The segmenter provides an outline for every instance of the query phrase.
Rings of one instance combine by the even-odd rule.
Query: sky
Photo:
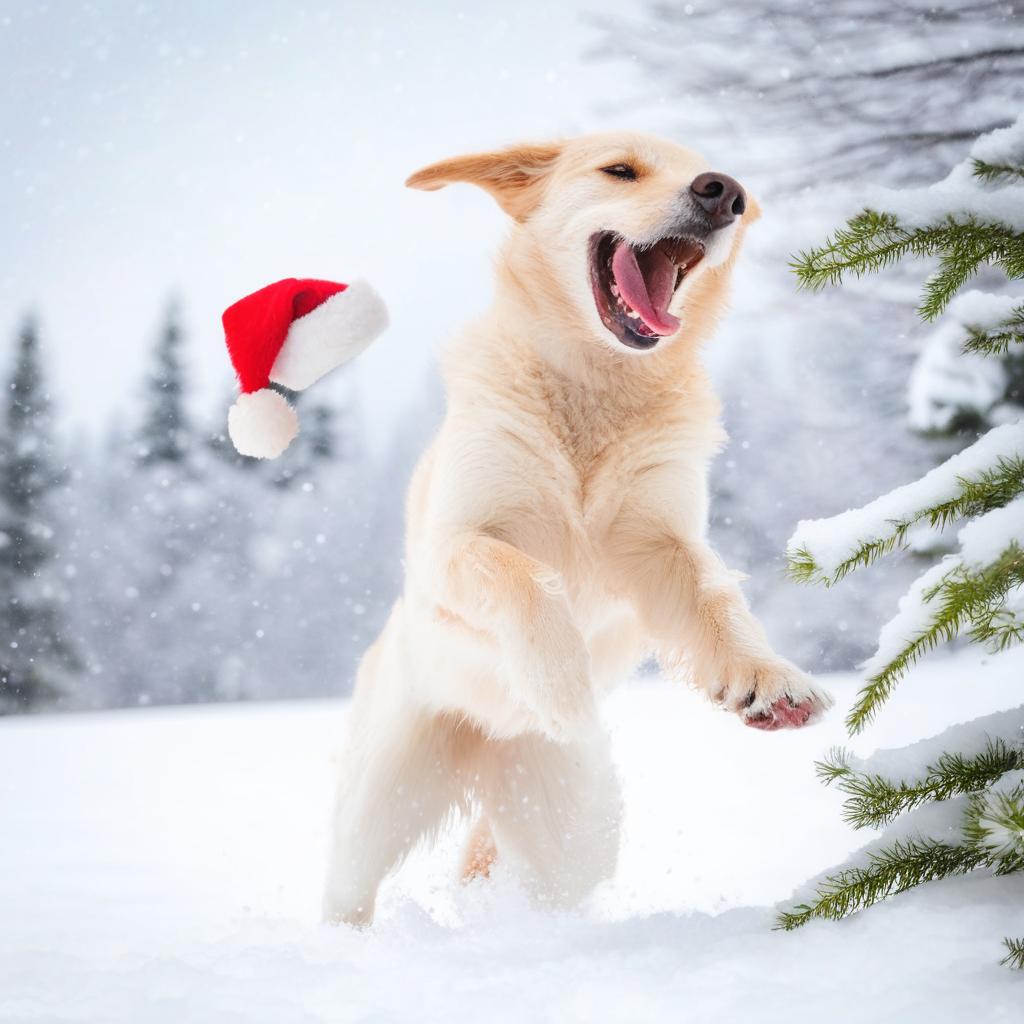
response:
[[[7,360],[3,343],[29,308],[41,318],[52,384],[69,430],[103,433],[115,419],[134,416],[151,347],[170,293],[180,295],[189,337],[188,367],[202,413],[219,416],[233,381],[218,319],[226,305],[266,283],[289,275],[371,280],[391,306],[392,326],[356,367],[363,404],[373,420],[369,445],[384,444],[397,416],[423,392],[439,342],[488,300],[491,258],[505,225],[489,198],[466,186],[431,195],[403,189],[405,176],[434,159],[523,139],[575,134],[616,123],[597,111],[625,70],[581,59],[598,39],[588,16],[615,8],[609,0],[517,3],[358,3],[178,2],[16,3],[0,0],[0,369]],[[646,127],[644,111],[634,111],[629,126]]]

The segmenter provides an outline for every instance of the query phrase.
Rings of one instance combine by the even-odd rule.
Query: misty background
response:
[[[1024,18],[1008,3],[773,2],[620,4],[309,3],[0,3],[0,711],[22,711],[347,693],[359,657],[378,629],[401,583],[403,498],[410,471],[444,411],[435,357],[446,336],[489,303],[491,260],[505,225],[489,197],[466,186],[426,196],[401,187],[416,167],[453,153],[608,128],[653,130],[698,150],[760,197],[767,213],[750,235],[728,317],[705,354],[723,397],[731,443],[715,464],[712,537],[725,559],[751,576],[746,590],[778,648],[812,671],[851,667],[864,657],[917,569],[913,552],[833,591],[808,590],[785,580],[782,549],[797,520],[836,513],[925,471],[985,427],[985,409],[963,408],[943,435],[913,433],[906,424],[908,376],[928,334],[912,313],[923,267],[816,296],[798,292],[786,261],[839,223],[865,184],[925,184],[943,176],[979,133],[1012,122],[1024,97]],[[234,385],[219,322],[223,308],[261,285],[286,276],[370,279],[390,305],[393,326],[355,363],[320,382],[299,399],[303,435],[282,458],[266,465],[234,455],[223,434]]]

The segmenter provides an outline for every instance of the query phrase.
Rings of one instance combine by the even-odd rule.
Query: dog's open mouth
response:
[[[634,246],[612,232],[599,232],[590,239],[590,261],[591,283],[597,309],[603,323],[625,346],[638,349],[651,349],[663,337],[674,334],[680,326],[680,319],[667,311],[672,299],[686,275],[694,269],[704,256],[704,243],[695,237],[668,236],[648,246]]]

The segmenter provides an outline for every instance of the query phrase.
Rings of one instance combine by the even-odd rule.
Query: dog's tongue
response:
[[[676,275],[676,266],[666,254],[657,249],[645,251],[638,256],[627,242],[622,241],[617,246],[612,258],[612,270],[620,295],[641,318],[650,330],[660,335],[670,335],[679,328],[680,320],[668,312],[667,308],[672,296]]]

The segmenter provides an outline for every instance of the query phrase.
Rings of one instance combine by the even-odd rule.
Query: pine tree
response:
[[[194,479],[193,436],[185,405],[186,381],[181,352],[185,341],[179,302],[172,298],[167,304],[164,323],[157,338],[153,367],[147,381],[147,405],[138,436],[137,460],[144,471],[135,478],[141,489],[141,506],[153,534],[151,538],[164,586],[170,585],[175,571],[194,554],[195,521],[201,510]]]
[[[312,458],[318,460],[330,460],[335,457],[337,450],[337,439],[335,435],[334,418],[334,410],[327,404],[321,402],[312,406],[307,413],[310,424],[308,428],[309,436],[309,450]]]
[[[789,545],[790,569],[795,578],[832,585],[907,543],[913,529],[959,526],[959,549],[924,572],[903,600],[897,616],[883,629],[876,654],[867,662],[868,677],[846,722],[851,735],[866,728],[911,666],[926,652],[961,635],[997,651],[1024,640],[1024,421],[999,425],[920,480],[897,489],[865,507],[830,519],[801,522]],[[845,793],[844,816],[857,828],[886,828],[897,818],[926,825],[932,812],[944,827],[938,836],[923,827],[871,845],[847,867],[824,878],[808,901],[780,915],[780,926],[789,930],[815,918],[840,918],[926,881],[981,870],[1004,875],[1024,868],[1024,707],[1001,718],[1004,736],[987,735],[974,749],[942,753],[925,763],[918,779],[895,778],[873,760],[861,765],[839,749],[818,765],[819,776]],[[933,189],[880,195],[879,205],[854,217],[819,248],[800,254],[792,265],[803,286],[815,288],[876,272],[909,256],[937,260],[937,269],[926,282],[917,312],[925,321],[937,320],[955,301],[975,311],[962,326],[962,347],[967,353],[999,358],[1024,351],[1024,302],[1021,297],[972,293],[967,305],[961,289],[984,268],[998,269],[1008,281],[1024,280],[1024,117],[1013,126],[976,141],[971,158]],[[1006,964],[1024,967],[1024,940],[1006,939]]]
[[[65,627],[63,604],[67,596],[58,574],[58,521],[57,494],[66,481],[66,468],[57,456],[52,435],[51,406],[40,367],[38,330],[34,319],[27,317],[19,333],[14,365],[8,388],[3,432],[0,436],[0,712],[30,708],[58,697],[78,663]]]
[[[273,486],[283,490],[315,480],[323,464],[333,461],[347,461],[345,452],[338,451],[334,409],[323,401],[311,401],[301,392],[293,392],[280,388],[290,403],[300,409],[301,428],[298,436],[287,452],[272,469],[270,479]],[[243,457],[250,464],[259,461]]]
[[[184,403],[184,378],[181,354],[184,338],[180,322],[180,306],[176,299],[171,299],[167,306],[164,323],[159,335],[155,355],[155,364],[147,382],[147,407],[146,416],[139,433],[139,460],[143,465],[184,463],[187,451],[189,436],[189,425]]]
[[[103,612],[112,632],[105,638],[107,687],[122,702],[164,703],[200,699],[210,691],[206,661],[197,647],[197,623],[204,596],[188,590],[185,573],[194,561],[207,557],[206,544],[209,533],[210,499],[200,468],[200,447],[187,411],[188,382],[183,355],[186,336],[181,324],[180,303],[170,300],[157,336],[152,367],[145,380],[143,411],[131,450],[117,455],[106,469],[107,493],[98,496],[107,517],[117,516],[118,531],[104,530],[104,567],[109,587]]]

